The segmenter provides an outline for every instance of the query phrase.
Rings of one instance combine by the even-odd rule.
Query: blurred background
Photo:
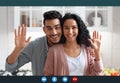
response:
[[[42,29],[43,23],[43,14],[45,11],[52,10],[58,10],[63,16],[66,12],[70,12],[78,14],[82,19],[85,23],[87,27],[90,32],[91,35],[94,29],[95,30],[99,31],[102,36],[102,40],[101,51],[102,58],[105,69],[105,73],[108,74],[112,72],[113,71],[118,71],[120,72],[120,31],[120,20],[119,22],[120,16],[120,7],[118,6],[77,6],[32,6],[1,6],[0,9],[0,59],[0,71],[2,72],[4,71],[5,73],[5,61],[7,56],[11,53],[14,48],[14,29],[21,25],[21,24],[25,24],[27,27],[27,38],[28,36],[32,36],[32,37],[31,41],[38,37],[44,36],[45,35]],[[31,63],[29,63],[27,64],[20,69],[24,71],[24,70],[28,71],[30,70],[31,72]]]

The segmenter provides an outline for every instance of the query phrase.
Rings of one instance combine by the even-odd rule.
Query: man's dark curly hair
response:
[[[86,26],[82,20],[78,15],[70,13],[66,13],[62,20],[62,33],[63,31],[63,25],[66,20],[70,19],[74,19],[76,22],[78,26],[78,35],[76,41],[77,39],[77,43],[81,45],[82,44],[83,44],[88,47],[92,45],[91,44],[88,39],[90,39],[90,35],[88,30]],[[62,34],[61,42],[64,43],[65,43],[66,39],[64,35]]]
[[[48,11],[43,14],[44,19],[43,22],[45,26],[45,22],[46,20],[59,19],[61,23],[62,17],[62,16],[60,12],[55,10],[50,10],[52,11]]]

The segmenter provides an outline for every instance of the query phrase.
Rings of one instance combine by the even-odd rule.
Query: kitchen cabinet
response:
[[[100,30],[105,31],[111,31],[112,27],[112,7],[97,6],[89,6],[91,7],[86,7],[85,12],[85,21],[88,28],[94,30],[94,29],[100,31]]]
[[[42,6],[38,6],[40,7],[34,6],[36,7],[32,7],[28,6],[30,7],[15,7],[15,27],[17,27],[19,25],[25,24],[29,32],[30,31],[41,31],[43,26],[43,13],[49,10],[59,10],[62,14],[62,10],[61,7],[57,6],[59,7],[51,7],[53,6],[49,7],[45,6],[46,7]]]
[[[49,10],[58,10],[63,16],[66,12],[70,12],[75,13],[80,16],[85,23],[89,30],[95,30],[93,29],[100,30],[105,30],[110,31],[111,29],[112,24],[111,21],[112,16],[111,13],[112,11],[111,7],[97,6],[33,6],[35,7],[27,6],[24,6],[20,7],[15,7],[15,26],[21,25],[24,24],[28,27],[27,28],[32,31],[37,30],[43,26],[43,13]]]
[[[81,17],[85,17],[86,16],[82,16],[85,15],[84,12],[84,7],[74,7],[66,6],[68,7],[62,6],[42,6],[36,7],[37,6],[33,7],[15,7],[15,27],[19,26],[20,25],[25,24],[27,26],[28,30],[35,31],[33,30],[38,30],[38,27],[40,31],[40,29],[43,25],[43,13],[50,10],[57,10],[63,15],[67,12],[73,12],[79,15],[82,15]]]

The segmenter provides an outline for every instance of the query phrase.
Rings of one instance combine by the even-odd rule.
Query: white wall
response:
[[[111,42],[112,44],[111,39],[111,32],[103,31],[105,32],[100,32],[102,36],[102,40],[101,45],[102,43],[101,48],[101,53],[103,61],[104,66],[107,67],[111,67],[111,56],[112,58],[111,49]]]
[[[7,7],[0,7],[0,69],[4,69],[5,59],[8,54],[8,22],[7,9],[8,11]]]
[[[103,43],[102,48],[102,53],[104,65],[105,67],[116,68],[120,68],[120,7],[113,7],[112,14],[112,31],[108,32],[101,32],[105,34],[102,34],[103,39],[102,40],[102,45]]]
[[[120,7],[114,7],[113,13],[113,17],[112,21],[113,19],[113,24],[112,37],[112,66],[115,67],[119,67],[120,69]]]

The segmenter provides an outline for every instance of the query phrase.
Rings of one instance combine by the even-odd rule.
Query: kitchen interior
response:
[[[120,20],[119,22],[120,16],[120,7],[118,6],[32,6],[1,6],[0,9],[0,33],[0,59],[1,57],[0,64],[0,76],[13,76],[11,75],[20,76],[28,76],[32,75],[31,70],[31,63],[29,63],[25,65],[18,70],[12,73],[5,71],[5,61],[7,57],[12,51],[14,48],[14,29],[23,24],[25,24],[27,28],[27,37],[31,36],[32,37],[31,41],[32,41],[37,38],[45,35],[42,29],[43,25],[43,14],[45,11],[52,10],[58,10],[63,16],[66,12],[70,12],[78,14],[82,19],[85,23],[87,27],[90,32],[91,35],[92,33],[92,31],[95,30],[100,31],[98,32],[102,35],[102,39],[101,52],[104,68],[104,71],[105,75],[109,76],[114,75],[120,73],[120,30]]]

